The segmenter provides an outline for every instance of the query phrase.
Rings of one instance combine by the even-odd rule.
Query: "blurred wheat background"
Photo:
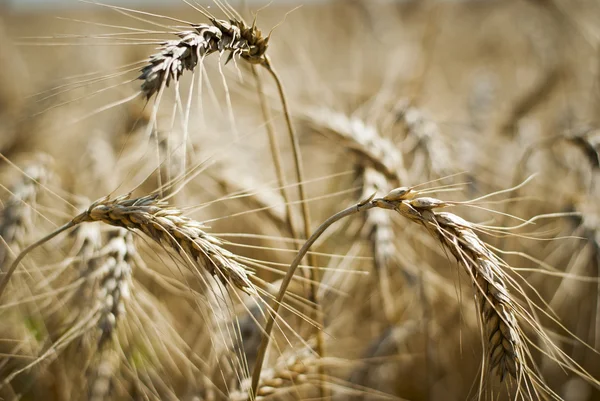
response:
[[[0,5],[0,278],[0,400],[244,400],[248,399],[411,400],[521,399],[600,400],[600,2],[593,0],[386,1],[370,0],[239,2],[198,3],[181,0],[148,3],[14,2]],[[320,236],[294,275],[277,313],[275,299],[295,256],[312,232],[331,215],[361,201],[367,209],[337,222]],[[76,217],[76,225],[32,250],[14,265],[21,250]],[[271,335],[266,338],[264,326],[277,314]],[[276,79],[280,78],[287,103],[282,102]]]

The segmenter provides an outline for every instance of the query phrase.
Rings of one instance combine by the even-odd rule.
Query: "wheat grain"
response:
[[[257,400],[274,397],[279,395],[284,396],[292,391],[297,393],[303,385],[310,385],[314,376],[322,377],[318,368],[319,363],[317,359],[305,349],[295,351],[291,356],[281,356],[273,368],[263,370],[258,390],[255,399]],[[230,394],[230,401],[246,401],[248,398],[249,380],[244,380],[240,385],[240,389]]]
[[[102,252],[107,252],[106,260],[100,269],[104,271],[104,276],[101,280],[98,296],[101,306],[101,317],[98,325],[102,333],[99,342],[99,348],[112,336],[120,318],[125,314],[125,304],[129,298],[131,282],[132,266],[132,259],[136,253],[132,235],[128,230],[123,229],[116,232],[110,233],[112,237]]]

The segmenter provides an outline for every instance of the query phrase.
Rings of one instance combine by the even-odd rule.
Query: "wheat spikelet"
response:
[[[39,185],[44,183],[47,178],[47,172],[44,165],[36,163],[27,167],[24,171],[25,175],[21,181],[11,189],[12,194],[10,198],[6,203],[0,219],[0,268],[2,267],[10,253],[9,247],[22,245],[32,224],[32,207],[35,203],[38,195]]]
[[[207,56],[216,52],[230,52],[228,61],[236,55],[253,64],[261,64],[266,63],[265,54],[268,44],[269,37],[263,38],[261,32],[255,26],[249,27],[243,22],[233,20],[227,21],[211,18],[212,25],[206,24],[200,24],[193,26],[194,30],[179,32],[175,34],[181,39],[167,41],[161,47],[159,52],[150,57],[147,64],[142,70],[139,79],[143,81],[141,89],[146,98],[150,98],[159,91],[162,85],[169,86],[171,81],[178,81],[186,69],[191,71]]]
[[[293,391],[299,391],[300,387],[306,385],[314,384],[314,377],[318,376],[318,361],[314,356],[307,353],[306,350],[298,350],[288,357],[282,356],[273,368],[264,369],[261,374],[261,378],[255,399],[258,400],[288,395]],[[241,389],[233,392],[230,396],[230,401],[244,401],[248,400],[248,390],[249,382],[246,380],[241,383]],[[321,362],[328,358],[322,358]]]
[[[218,277],[225,283],[230,283],[245,292],[252,295],[256,294],[255,286],[250,282],[250,277],[253,273],[244,266],[233,253],[221,247],[221,242],[216,238],[204,232],[202,224],[184,216],[180,210],[167,206],[165,202],[159,201],[157,195],[153,195],[132,199],[128,196],[122,196],[112,200],[106,199],[95,202],[85,212],[73,219],[73,223],[78,224],[83,222],[100,221],[107,224],[132,230],[139,230],[158,243],[174,250],[184,257],[189,257],[209,273]]]
[[[468,225],[463,224],[464,220],[451,213],[432,214],[435,224],[442,230],[437,233],[441,241],[445,243],[458,260],[465,268],[470,269],[470,276],[476,280],[475,286],[477,296],[479,300],[479,309],[487,336],[487,344],[491,369],[496,369],[502,380],[507,372],[515,378],[521,369],[521,365],[524,361],[521,349],[524,345],[520,337],[518,324],[514,313],[515,307],[507,288],[500,275],[500,267],[485,245]],[[450,232],[450,236],[445,235]]]
[[[395,210],[412,221],[425,225],[456,258],[465,269],[473,281],[480,314],[486,337],[486,344],[490,369],[495,369],[502,380],[507,373],[516,378],[524,370],[525,356],[523,351],[526,346],[517,321],[516,305],[509,292],[504,279],[502,270],[496,257],[473,230],[474,225],[454,214],[446,212],[436,212],[435,209],[449,206],[452,204],[434,198],[424,197],[414,197],[410,190],[400,189],[392,192],[381,200],[374,200],[378,206]]]
[[[396,111],[396,114],[403,124],[406,130],[408,138],[415,142],[415,149],[421,149],[424,154],[423,158],[425,159],[422,164],[426,164],[427,168],[433,176],[440,177],[449,175],[454,171],[453,166],[453,160],[447,145],[444,143],[442,135],[437,124],[431,119],[427,117],[423,111],[413,106],[408,106]],[[423,168],[413,160],[412,170],[419,171]]]
[[[84,277],[86,273],[92,270],[89,265],[95,258],[98,259],[98,255],[103,245],[102,234],[98,226],[94,224],[78,226],[69,236],[74,237],[75,241],[70,252],[71,254],[75,255],[77,266],[80,276]]]
[[[104,260],[99,269],[101,273],[100,284],[96,294],[96,300],[99,310],[99,317],[97,325],[100,332],[100,337],[98,341],[98,360],[94,377],[89,386],[90,392],[90,400],[99,401],[107,399],[110,389],[115,367],[118,357],[110,346],[117,327],[125,312],[125,304],[129,298],[131,284],[132,260],[136,251],[133,242],[133,237],[131,233],[123,228],[110,233],[110,239],[101,252],[105,255]]]
[[[118,355],[113,349],[108,348],[100,350],[98,361],[95,371],[94,377],[89,386],[89,401],[102,401],[110,399],[111,385],[115,372],[114,372],[116,363],[117,365]]]
[[[391,141],[382,137],[374,126],[368,124],[358,117],[351,116],[325,108],[309,110],[305,116],[308,123],[318,130],[338,141],[345,147],[354,152],[360,157],[359,165],[370,166],[384,175],[387,179],[396,184],[407,182],[406,174],[403,168],[403,159],[402,155]]]
[[[112,335],[117,326],[118,321],[125,314],[125,304],[129,298],[131,282],[132,266],[131,261],[135,253],[132,234],[126,230],[123,229],[116,232],[111,233],[111,238],[103,251],[107,253],[105,263],[99,268],[105,272],[101,281],[98,295],[98,299],[101,305],[101,315],[98,325],[102,333],[99,342],[100,348]]]

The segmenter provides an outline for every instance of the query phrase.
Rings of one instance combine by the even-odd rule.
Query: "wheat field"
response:
[[[0,315],[0,400],[233,400],[600,400],[600,27],[600,3],[592,0],[405,0],[334,0],[315,3],[174,0],[158,5],[73,1],[56,9],[0,7]]]

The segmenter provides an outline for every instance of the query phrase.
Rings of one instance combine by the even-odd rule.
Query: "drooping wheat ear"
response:
[[[368,124],[359,118],[325,108],[317,108],[304,113],[307,121],[315,129],[327,136],[341,143],[341,145],[356,153],[359,158],[359,165],[364,166],[369,166],[381,173],[396,186],[407,181],[402,155],[391,141],[381,136],[376,127]]]
[[[45,182],[47,178],[47,171],[44,165],[35,163],[24,169],[25,174],[22,180],[11,189],[12,194],[1,213],[0,222],[0,270],[3,270],[4,263],[10,253],[10,247],[19,247],[23,244],[32,225],[32,209],[38,196],[39,186]]]
[[[422,162],[417,162],[417,153],[412,163],[412,171],[419,171],[425,168],[435,177],[441,177],[449,175],[454,172],[453,165],[453,161],[448,144],[444,142],[444,137],[441,133],[439,127],[435,121],[430,118],[421,110],[413,106],[405,106],[399,108],[396,112],[397,118],[404,126],[408,138],[414,142],[414,149],[421,151]]]
[[[158,243],[175,251],[183,257],[185,262],[195,263],[209,273],[221,279],[225,284],[230,283],[250,295],[256,295],[256,290],[249,277],[254,273],[239,261],[239,257],[222,247],[219,240],[203,231],[203,224],[184,216],[181,210],[167,206],[166,202],[158,200],[158,195],[153,195],[132,199],[128,195],[111,199],[103,199],[94,203],[84,212],[73,219],[72,223],[77,224],[85,222],[99,221],[114,226],[140,231]]]
[[[279,307],[277,302],[282,301],[293,276],[302,259],[317,240],[331,225],[349,216],[376,208],[395,210],[412,221],[423,225],[432,231],[444,246],[450,250],[466,270],[474,286],[481,319],[487,338],[484,338],[490,370],[495,369],[502,379],[508,373],[520,381],[523,373],[534,381],[539,382],[528,366],[526,358],[528,348],[517,320],[519,310],[517,302],[511,297],[506,284],[507,279],[500,266],[500,261],[474,232],[474,225],[451,213],[435,212],[435,209],[456,205],[456,202],[448,202],[428,197],[418,197],[418,191],[407,187],[393,189],[384,198],[375,198],[376,194],[331,216],[316,229],[301,248],[291,264],[281,284],[272,313],[267,319],[252,376],[250,395],[255,394],[259,386],[260,374]],[[537,325],[539,331],[544,330]]]
[[[521,370],[524,357],[522,351],[524,345],[515,315],[515,305],[505,283],[502,278],[500,266],[495,258],[470,227],[464,220],[451,213],[432,214],[433,221],[431,224],[438,227],[438,237],[451,251],[462,265],[467,269],[470,276],[475,280],[474,285],[482,321],[487,337],[488,354],[490,363],[490,369],[496,369],[502,380],[508,372],[514,378]]]
[[[395,195],[384,197],[382,201],[375,200],[377,206],[396,210],[402,215],[413,221],[423,225],[433,232],[442,244],[455,256],[457,260],[466,270],[473,283],[483,328],[487,337],[486,342],[490,370],[495,369],[502,380],[507,373],[516,378],[525,368],[525,344],[517,319],[517,307],[508,290],[502,269],[497,258],[473,230],[474,225],[454,214],[446,212],[436,212],[435,209],[450,206],[451,204],[434,198],[424,197],[414,197],[404,194],[397,200]]]
[[[150,98],[159,91],[163,85],[168,86],[171,81],[178,81],[186,69],[191,71],[207,56],[216,52],[229,52],[228,62],[233,57],[238,56],[253,64],[262,64],[266,62],[265,53],[268,46],[269,37],[263,37],[260,30],[254,26],[248,27],[244,22],[232,20],[228,21],[211,18],[211,24],[200,24],[193,26],[194,30],[179,32],[175,34],[181,39],[167,41],[159,48],[159,52],[150,57],[148,64],[142,70],[139,79],[143,81],[141,89],[146,98]]]

